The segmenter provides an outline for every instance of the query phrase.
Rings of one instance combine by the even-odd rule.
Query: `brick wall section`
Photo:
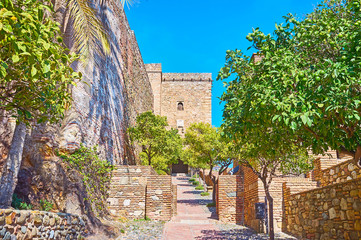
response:
[[[232,176],[221,175],[218,180],[217,209],[219,220],[223,222],[242,224],[244,223],[243,213],[244,203],[243,177],[240,175],[230,175]]]
[[[322,187],[325,186],[336,183],[341,183],[349,180],[361,178],[361,169],[356,166],[353,162],[353,160],[349,160],[349,161],[344,162],[323,170],[320,173],[319,179],[318,179],[320,182]]]
[[[167,221],[171,219],[172,215],[172,205],[173,201],[172,191],[171,176],[165,175],[161,175],[157,176],[153,175],[154,176],[148,176],[148,181],[146,195],[146,216],[153,220],[158,220]]]
[[[244,176],[244,211],[245,225],[249,226],[258,232],[265,232],[265,227],[264,223],[260,219],[256,219],[255,208],[255,204],[259,202],[265,202],[265,193],[263,184],[258,178],[256,174],[250,169],[246,167],[242,167],[242,171]],[[282,231],[283,212],[282,189],[282,183],[287,182],[294,189],[299,189],[299,191],[312,189],[317,187],[317,182],[313,181],[309,178],[301,177],[284,177],[280,178],[273,178],[270,188],[270,193],[273,198],[274,204],[273,202],[274,225],[275,231],[278,232]]]
[[[258,232],[261,232],[260,220],[256,219],[255,216],[255,203],[260,202],[264,202],[264,198],[261,198],[261,192],[259,188],[262,188],[262,184],[258,178],[256,174],[254,174],[252,170],[248,168],[244,167],[242,167],[242,172],[244,176],[244,196],[245,194],[244,203],[244,213],[245,225],[246,225],[252,228]]]
[[[296,194],[290,194],[289,190],[284,192],[285,210],[285,229],[290,233],[302,239],[361,239],[361,179],[347,181],[343,183],[335,184]]]
[[[158,176],[152,167],[148,166],[118,166],[116,170],[114,170],[109,191],[109,198],[107,199],[109,212],[116,220],[123,219],[143,219],[147,216],[155,220],[170,220],[172,214],[176,214],[176,191],[176,187],[172,186],[170,176]]]
[[[177,186],[176,184],[172,184],[172,216],[175,216],[177,213]]]

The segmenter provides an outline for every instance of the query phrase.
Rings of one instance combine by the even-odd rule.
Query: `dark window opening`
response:
[[[184,109],[184,107],[183,102],[178,102],[177,107],[178,111],[183,111]]]

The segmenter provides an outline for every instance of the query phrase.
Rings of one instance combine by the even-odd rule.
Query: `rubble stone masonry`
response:
[[[85,228],[85,223],[83,219],[76,215],[61,213],[56,213],[40,211],[26,210],[0,209],[0,239],[82,239],[82,235]]]
[[[284,184],[284,192],[283,196],[284,200],[284,230],[302,239],[338,239],[357,240],[361,238],[361,179],[347,181],[342,183],[335,184],[296,194],[291,194]]]

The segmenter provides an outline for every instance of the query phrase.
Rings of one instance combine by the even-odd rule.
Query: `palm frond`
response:
[[[124,8],[125,3],[126,4],[127,4],[128,7],[132,5],[134,2],[134,0],[120,0],[120,1]]]
[[[100,55],[108,54],[110,51],[110,47],[107,33],[102,23],[98,18],[96,13],[93,7],[89,5],[89,0],[68,0],[68,7],[71,18],[73,22],[73,32],[74,30],[73,38],[75,51],[79,53],[84,59],[88,58],[90,53],[90,49],[93,49]],[[102,46],[103,52],[101,49],[99,46]]]

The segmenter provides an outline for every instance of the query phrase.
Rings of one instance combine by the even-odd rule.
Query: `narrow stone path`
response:
[[[211,197],[202,197],[199,193],[202,191],[197,191],[189,182],[189,177],[179,177],[172,177],[173,184],[177,184],[178,187],[177,192],[177,215],[173,217],[171,221],[165,224],[163,235],[163,240],[177,240],[198,239],[202,239],[201,237],[204,231],[211,231],[218,230],[214,223],[215,213],[212,213],[205,205],[212,202]]]
[[[264,234],[258,234],[246,227],[233,224],[224,224],[217,221],[216,217],[215,208],[210,208],[206,207],[207,203],[212,203],[211,196],[203,197],[200,194],[201,191],[197,191],[189,182],[189,177],[181,176],[172,177],[173,184],[177,184],[177,215],[173,217],[171,221],[166,223],[164,227],[162,240],[212,240],[210,239],[222,240],[238,239],[243,240],[249,239],[256,240],[264,240],[268,239],[268,236]],[[296,239],[284,234],[276,234],[276,239],[282,240],[291,239]]]

